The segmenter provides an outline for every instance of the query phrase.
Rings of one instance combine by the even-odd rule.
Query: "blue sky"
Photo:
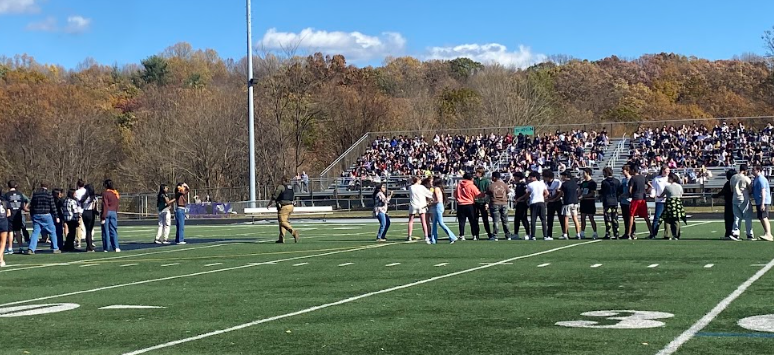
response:
[[[613,55],[630,58],[650,53],[671,52],[711,59],[727,59],[746,52],[764,54],[761,33],[774,25],[774,1],[664,1],[660,0],[631,2],[585,1],[443,1],[403,0],[381,1],[269,1],[253,0],[253,38],[257,48],[276,50],[282,47],[298,46],[300,53],[319,51],[344,53],[351,64],[378,65],[387,56],[410,55],[424,59],[464,56],[484,62],[497,62],[516,67],[523,67],[544,59],[546,55],[565,54],[584,59],[598,59]],[[40,62],[60,64],[70,69],[89,56],[104,64],[136,63],[178,42],[190,42],[194,48],[213,48],[224,58],[242,58],[246,51],[245,0],[142,0],[120,1],[98,0],[0,0],[0,55],[10,56],[27,53]]]

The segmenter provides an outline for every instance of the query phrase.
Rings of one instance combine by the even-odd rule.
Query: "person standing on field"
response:
[[[531,182],[527,186],[527,191],[529,195],[529,203],[531,219],[531,230],[533,233],[529,239],[530,240],[535,240],[536,228],[536,224],[538,217],[541,221],[541,225],[543,233],[543,239],[547,241],[553,240],[553,238],[548,235],[548,230],[546,226],[546,208],[545,201],[548,196],[548,190],[546,185],[540,178],[540,174],[535,171],[530,173],[529,181]]]
[[[51,241],[51,248],[55,254],[61,253],[57,237],[55,222],[59,222],[58,212],[53,195],[49,192],[47,184],[44,182],[40,184],[41,189],[33,193],[30,204],[30,212],[33,224],[33,232],[31,236],[27,252],[27,255],[34,255],[37,248],[38,240],[42,232],[49,234]]]
[[[519,233],[520,225],[523,225],[525,232],[525,236],[524,240],[529,240],[531,235],[530,224],[527,216],[528,216],[529,205],[528,203],[529,195],[527,191],[527,185],[525,181],[525,175],[521,172],[516,172],[513,176],[516,182],[514,188],[515,217],[514,226],[514,234],[510,240],[520,240]]]
[[[175,201],[169,198],[168,195],[169,188],[165,184],[161,184],[157,196],[158,225],[158,230],[155,238],[154,243],[164,245],[171,244],[168,240],[171,227],[171,209],[175,202]]]
[[[585,238],[586,220],[588,219],[593,231],[593,239],[598,239],[597,226],[594,218],[596,211],[596,197],[597,183],[591,178],[592,170],[588,168],[583,169],[583,180],[580,186],[581,191],[580,196],[581,229],[581,239]]]
[[[465,173],[457,187],[454,195],[457,202],[457,214],[459,225],[459,241],[465,241],[465,226],[466,220],[470,222],[471,226],[471,231],[473,235],[478,235],[479,229],[478,221],[475,218],[474,207],[475,198],[481,194],[480,190],[476,186],[470,173]]]
[[[510,239],[510,232],[508,226],[508,197],[510,192],[510,188],[505,182],[501,180],[501,173],[496,171],[492,173],[492,182],[488,187],[487,194],[490,201],[490,209],[493,221],[492,235],[489,240],[497,241],[498,239],[499,226],[502,225],[503,231],[506,239]]]
[[[663,165],[660,170],[660,175],[653,178],[652,182],[651,197],[655,199],[655,210],[653,220],[653,228],[649,237],[649,239],[655,239],[659,231],[661,216],[665,210],[666,204],[665,206],[666,198],[660,197],[668,183],[668,177],[671,171],[667,165]]]
[[[729,239],[733,239],[733,230],[734,218],[732,200],[733,202],[733,192],[730,183],[731,178],[736,174],[736,170],[732,169],[725,172],[727,180],[720,191],[717,193],[712,195],[712,198],[724,198],[724,219],[725,231],[724,238]]]
[[[563,221],[562,208],[563,207],[561,198],[559,194],[561,183],[558,179],[556,179],[553,171],[547,169],[542,172],[543,180],[548,189],[549,195],[546,201],[548,225],[548,235],[553,238],[553,229],[555,216],[557,217],[563,236],[566,232]]]
[[[752,207],[750,197],[750,192],[752,183],[747,174],[747,164],[742,164],[739,171],[730,181],[733,193],[733,205],[734,223],[732,233],[732,240],[739,240],[740,232],[740,226],[742,219],[744,219],[748,240],[755,240],[752,223]]]
[[[769,182],[762,170],[761,165],[756,165],[753,170],[753,175],[755,176],[752,187],[754,200],[757,206],[757,217],[763,226],[764,234],[760,238],[767,241],[774,241],[774,238],[771,234],[771,228],[769,220],[769,208],[771,204],[771,194]]]
[[[67,232],[65,241],[61,250],[71,252],[76,251],[75,240],[77,236],[77,232],[80,219],[81,204],[75,197],[76,189],[69,189],[67,193],[67,198],[64,199],[63,208],[63,223],[67,225]]]
[[[478,224],[479,217],[483,219],[484,228],[488,239],[492,239],[492,235],[489,222],[489,208],[490,198],[486,195],[482,195],[475,199],[474,219],[476,220],[476,224]],[[486,192],[491,183],[490,179],[485,177],[486,172],[484,168],[476,168],[476,177],[473,182],[480,192]],[[473,240],[478,240],[479,236],[478,232],[473,232]]]
[[[298,243],[299,239],[299,232],[293,228],[289,221],[289,219],[294,209],[294,205],[293,205],[295,197],[293,188],[288,177],[283,177],[280,185],[277,186],[270,202],[270,206],[272,202],[276,203],[276,207],[278,212],[279,232],[279,238],[275,243],[284,243],[285,241],[286,231],[292,234],[295,243]]]
[[[631,198],[630,207],[630,216],[628,222],[631,234],[623,239],[637,239],[634,229],[635,217],[645,218],[645,220],[648,231],[652,234],[652,227],[646,203],[647,186],[647,182],[645,177],[639,173],[639,168],[635,166],[630,166],[632,176],[629,180],[629,194]]]
[[[97,215],[97,197],[94,188],[91,184],[88,184],[84,187],[86,191],[85,198],[82,204],[83,208],[83,213],[82,218],[85,230],[85,240],[87,244],[86,249],[87,252],[94,252],[93,231]]]
[[[569,225],[569,219],[572,218],[575,227],[576,235],[576,239],[581,239],[580,228],[580,224],[578,218],[579,208],[579,188],[576,179],[572,178],[572,173],[568,170],[566,170],[560,174],[564,180],[557,195],[562,200],[562,224],[564,225],[563,229],[566,231],[560,239],[564,240],[568,239]]]
[[[372,196],[374,204],[374,216],[378,219],[380,226],[377,232],[377,242],[387,242],[386,235],[391,224],[390,218],[388,214],[388,206],[393,194],[391,190],[388,194],[387,191],[387,185],[384,182],[375,188]]]
[[[604,239],[619,239],[618,209],[618,202],[621,189],[621,182],[613,176],[613,170],[609,167],[604,167],[603,172],[605,178],[601,183],[600,195],[602,200],[606,233]]]
[[[186,183],[178,183],[176,187],[175,196],[176,209],[175,210],[176,234],[175,243],[179,245],[185,245],[185,225],[186,211],[188,203],[188,198],[190,190]]]
[[[411,241],[413,238],[413,231],[415,218],[418,216],[421,224],[424,239],[427,244],[431,244],[427,220],[428,204],[428,199],[432,199],[432,194],[428,188],[423,184],[419,177],[414,176],[412,179],[412,185],[408,188],[410,199],[409,208],[407,241]]]
[[[443,214],[445,211],[445,206],[446,200],[443,179],[439,177],[436,177],[433,182],[434,205],[432,206],[434,215],[432,223],[431,234],[432,243],[436,245],[438,237],[438,225],[442,228],[449,238],[451,244],[456,242],[457,238],[451,230],[445,223],[443,220]]]
[[[118,226],[117,214],[119,209],[120,196],[114,185],[113,181],[109,179],[104,181],[103,186],[105,190],[102,195],[102,211],[101,215],[102,237],[103,251],[106,252],[113,250],[117,253],[121,251],[118,241],[118,234],[117,230]]]
[[[13,254],[13,241],[15,238],[20,249],[19,250],[20,254],[24,252],[24,239],[29,240],[29,235],[26,226],[24,212],[29,212],[29,199],[23,194],[17,190],[18,186],[17,182],[11,179],[8,183],[9,191],[3,195],[5,201],[7,201],[10,212],[9,221],[11,227],[11,231],[8,240],[6,254]]]
[[[9,208],[8,203],[4,198],[0,198],[0,267],[6,267],[6,263],[4,260],[4,254],[6,254],[1,251],[5,251],[6,243],[10,240],[9,233],[11,230],[10,220],[9,219],[11,212]],[[2,193],[0,190],[0,196]]]
[[[629,164],[622,167],[622,173],[623,177],[621,181],[621,191],[619,197],[621,209],[621,213],[624,227],[624,232],[623,237],[627,237],[636,233],[636,225],[633,226],[633,230],[629,230],[630,227],[628,222],[631,216],[630,204],[631,200],[629,193],[629,181],[632,177]]]
[[[78,212],[79,216],[78,227],[76,230],[76,240],[75,238],[76,247],[80,247],[81,243],[84,239],[85,235],[85,225],[83,220],[83,216],[84,210],[83,205],[86,200],[86,194],[85,183],[82,179],[78,179],[76,185],[75,198],[78,203]]]

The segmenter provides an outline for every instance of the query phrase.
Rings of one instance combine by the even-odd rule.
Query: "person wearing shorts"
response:
[[[558,192],[558,196],[562,201],[562,212],[561,210],[563,229],[565,232],[560,239],[568,239],[569,223],[569,218],[572,218],[575,226],[576,236],[577,240],[581,238],[580,231],[580,224],[578,218],[579,209],[578,190],[578,185],[576,180],[572,177],[572,173],[568,170],[566,170],[561,174],[563,181]]]
[[[757,207],[757,217],[763,226],[764,234],[760,238],[767,241],[774,241],[774,237],[772,237],[769,219],[769,207],[771,204],[771,194],[769,182],[760,165],[756,165],[753,169],[753,175],[756,177],[753,181],[753,194]]]
[[[10,211],[7,200],[0,199],[0,251],[5,250],[7,241],[9,240],[10,224],[8,217],[10,217]],[[5,267],[6,265],[4,258],[4,253],[0,252],[0,267]],[[2,195],[1,191],[0,195]]]
[[[409,209],[408,232],[407,241],[411,241],[413,237],[414,220],[417,215],[420,220],[425,242],[431,244],[430,237],[426,215],[428,211],[428,199],[432,199],[433,195],[428,188],[422,185],[420,178],[416,176],[412,178],[412,186],[409,187],[410,202]]]
[[[635,218],[638,217],[645,219],[648,231],[652,231],[652,226],[646,203],[647,183],[645,177],[639,173],[639,168],[635,166],[631,166],[630,168],[632,175],[628,182],[629,194],[630,198],[632,199],[630,203],[630,214],[628,222],[629,227],[629,231],[633,231]],[[628,238],[633,239],[637,239],[635,234],[633,232]],[[624,239],[628,239],[625,236]]]
[[[11,234],[8,240],[6,253],[13,254],[13,239],[15,239],[20,248],[19,253],[23,253],[24,251],[23,244],[25,240],[29,242],[29,234],[27,230],[24,216],[24,212],[29,210],[29,199],[22,193],[17,191],[18,185],[15,180],[10,180],[8,183],[9,191],[3,195],[3,199],[8,203],[8,207],[11,213],[8,219],[11,229]]]

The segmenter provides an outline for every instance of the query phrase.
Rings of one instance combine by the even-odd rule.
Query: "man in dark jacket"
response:
[[[51,239],[51,245],[54,254],[62,252],[59,250],[56,229],[54,222],[59,222],[59,220],[54,198],[49,191],[46,183],[41,183],[41,189],[33,193],[30,203],[30,212],[33,224],[33,233],[29,242],[28,255],[34,255],[41,232],[47,233]]]
[[[279,230],[280,231],[279,238],[276,243],[284,243],[286,231],[291,233],[296,243],[299,241],[299,235],[298,230],[295,230],[289,222],[289,218],[293,211],[294,207],[293,203],[295,198],[293,189],[288,178],[286,176],[281,180],[282,184],[278,185],[269,204],[275,201],[278,214]]]
[[[730,185],[730,180],[737,172],[733,169],[726,171],[727,180],[720,192],[711,196],[714,198],[724,198],[724,211],[725,233],[724,238],[732,238],[733,234],[733,221],[734,219],[732,203],[733,196],[733,192]]]
[[[613,176],[613,170],[609,167],[603,168],[603,174],[605,178],[601,183],[600,195],[602,200],[604,214],[604,218],[606,229],[606,233],[604,239],[619,239],[618,208],[618,201],[621,191],[621,182]],[[611,237],[611,229],[613,233]]]
[[[474,210],[474,218],[477,222],[480,216],[483,220],[483,223],[488,239],[492,239],[493,236],[491,232],[489,221],[489,208],[490,199],[487,195],[483,195],[475,199]],[[489,186],[491,183],[490,179],[485,177],[486,170],[482,168],[477,168],[474,183],[479,190],[479,191],[484,192],[488,191]],[[474,233],[473,240],[478,240],[479,236],[477,233]]]

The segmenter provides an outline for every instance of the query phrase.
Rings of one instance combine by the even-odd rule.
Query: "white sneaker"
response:
[[[156,244],[160,244],[159,245],[163,243],[159,240],[154,240],[155,245]]]
[[[762,239],[766,241],[774,241],[774,237],[772,235],[768,234],[760,237]]]
[[[459,236],[458,240],[460,241],[464,241],[466,240],[464,236]]]
[[[478,236],[474,236],[472,240],[474,241],[478,241],[479,239],[479,237]]]
[[[562,236],[557,239],[563,240],[565,240],[569,239],[567,234],[563,234]]]
[[[581,234],[576,234],[576,239],[581,240],[579,239],[583,239],[583,235]]]
[[[432,244],[430,239],[428,238],[423,239],[425,240],[426,244],[430,245],[431,244]]]
[[[555,240],[551,237],[544,237],[544,240],[547,241],[552,241]]]
[[[732,235],[728,237],[730,240],[735,241],[739,241],[741,240],[737,237],[739,236],[736,236]]]
[[[182,241],[175,244],[182,245],[188,244],[184,241]]]
[[[0,263],[0,267],[6,267],[6,263],[3,261],[1,262]]]
[[[121,249],[120,248],[116,248],[115,251],[116,253],[120,253],[121,251]]]
[[[164,240],[166,241],[164,241],[160,244],[167,245],[171,244],[171,242]]]

